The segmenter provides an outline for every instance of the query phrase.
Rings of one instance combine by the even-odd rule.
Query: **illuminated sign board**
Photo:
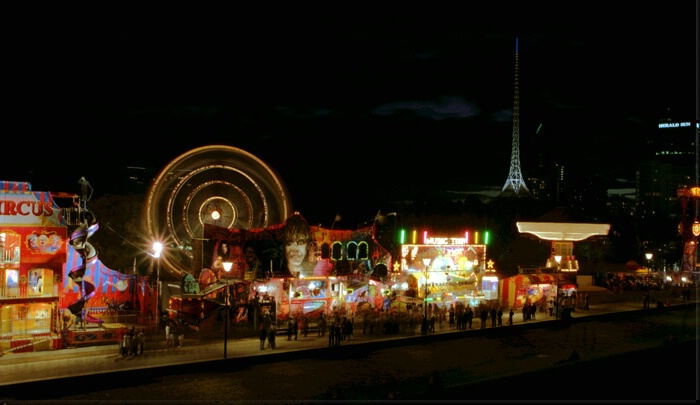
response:
[[[486,245],[480,244],[475,244],[471,245],[465,244],[405,244],[401,246],[400,258],[400,271],[411,271],[411,270],[435,272],[481,272],[485,270],[487,262],[486,257]],[[424,263],[424,259],[429,259],[430,263],[427,269]]]
[[[464,237],[441,237],[429,236],[427,231],[422,231],[422,243],[428,245],[450,245],[489,244],[490,235],[489,231],[481,232],[477,231],[471,232],[467,231],[464,233]],[[410,239],[410,243],[414,244],[419,243],[418,238],[419,234],[417,230],[413,230]],[[406,230],[400,230],[398,235],[400,243],[402,244],[407,242]]]
[[[660,123],[658,124],[658,128],[672,128],[687,127],[691,127],[691,123],[689,122],[676,122],[674,123]]]
[[[434,245],[461,245],[468,244],[467,238],[446,238],[430,237],[425,240],[425,244]]]

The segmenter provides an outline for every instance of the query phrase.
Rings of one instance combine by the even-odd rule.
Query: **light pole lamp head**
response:
[[[153,245],[153,249],[154,253],[153,257],[158,258],[161,256],[161,253],[163,249],[163,244],[160,242],[154,242]]]
[[[561,255],[555,255],[554,258],[557,264],[560,264],[562,257]]]
[[[650,259],[651,261],[653,257],[653,253],[645,253],[645,255],[646,259],[650,261]]]
[[[696,237],[700,235],[700,222],[696,219],[693,224],[691,229],[694,236]]]
[[[231,268],[232,268],[233,262],[226,261],[222,263],[223,267],[226,272],[226,273],[230,272]]]
[[[426,268],[426,271],[428,267],[429,267],[431,259],[429,258],[426,258],[422,259],[424,264]]]

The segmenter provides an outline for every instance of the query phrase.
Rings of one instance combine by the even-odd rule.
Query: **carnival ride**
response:
[[[71,233],[69,243],[79,254],[81,258],[80,265],[70,270],[68,275],[73,282],[80,286],[80,296],[78,300],[67,306],[69,310],[78,320],[84,331],[86,323],[93,323],[102,326],[103,320],[92,315],[86,311],[86,304],[96,293],[94,284],[84,279],[89,266],[93,264],[97,258],[97,253],[95,248],[86,240],[91,236],[99,229],[99,227],[96,216],[85,207],[85,201],[83,201],[82,212],[82,222],[80,226]]]
[[[87,193],[84,184],[88,182],[82,178],[83,192],[81,197],[75,196],[76,201],[70,209],[62,209],[63,214],[67,219],[66,223],[75,228],[70,234],[67,246],[64,270],[69,277],[64,277],[63,292],[60,301],[61,332],[65,344],[110,343],[118,339],[121,330],[127,328],[127,323],[134,324],[138,322],[138,311],[129,311],[135,305],[145,304],[150,300],[148,280],[143,279],[137,280],[136,274],[127,274],[107,268],[99,259],[96,248],[87,240],[99,230],[97,216],[87,208],[87,202],[90,198]],[[98,330],[89,328],[91,324],[96,326]]]
[[[86,189],[77,208],[80,222],[71,236],[68,262],[69,278],[64,284],[64,294],[71,314],[90,323],[102,324],[103,320],[90,314],[109,311],[105,298],[123,297],[129,292],[149,308],[140,315],[186,322],[202,333],[210,324],[212,333],[217,331],[228,295],[233,326],[248,318],[249,300],[256,291],[277,288],[279,314],[294,312],[316,314],[318,297],[288,297],[289,285],[298,288],[300,280],[273,276],[282,267],[280,229],[291,213],[291,200],[285,185],[272,168],[248,152],[227,145],[210,145],[191,150],[175,158],[158,173],[148,192],[144,209],[144,222],[151,240],[161,242],[165,248],[158,259],[155,276],[137,280],[135,276],[106,272],[97,259],[97,253],[88,240],[99,228],[96,216],[87,208]],[[264,265],[264,277],[254,280],[232,280],[199,286],[197,279],[203,268],[212,268],[212,258],[219,240],[232,240],[241,235],[243,240],[255,234],[257,252]],[[355,246],[356,260],[346,260],[342,257],[326,258],[320,261],[327,263],[343,262],[334,270],[340,273],[357,271],[356,265],[366,264],[362,273],[373,271],[373,263],[389,253],[382,248],[370,249],[367,241],[374,240],[373,231],[328,230],[312,226],[312,232],[327,256],[342,254],[349,245]],[[326,282],[326,296],[336,295],[336,300],[324,299],[324,312],[329,312],[339,297],[345,295],[345,290],[331,291],[331,282]],[[157,284],[164,287],[149,295],[147,291],[137,291],[137,281],[145,289]],[[95,308],[87,304],[91,300],[99,301]],[[266,308],[268,302],[260,301],[261,307]],[[115,284],[125,287],[114,291]],[[95,268],[87,278],[85,273]]]
[[[282,223],[291,214],[291,200],[286,186],[274,170],[257,157],[243,150],[228,145],[208,145],[191,150],[179,156],[166,165],[158,174],[147,196],[145,211],[147,229],[152,240],[162,242],[172,249],[165,249],[159,261],[162,270],[171,272],[180,278],[187,269],[193,274],[200,273],[202,265],[202,251],[205,223],[229,229],[242,229],[261,228],[274,224]]]
[[[161,241],[166,248],[158,260],[159,271],[168,273],[169,278],[180,279],[180,285],[173,291],[168,290],[172,298],[167,298],[171,305],[168,311],[170,317],[198,324],[208,322],[212,314],[219,314],[225,306],[221,297],[227,286],[223,283],[207,286],[206,291],[198,291],[185,283],[188,278],[193,279],[201,273],[202,269],[211,267],[211,247],[205,234],[205,225],[227,230],[261,228],[284,222],[291,212],[291,201],[287,187],[274,170],[257,157],[243,150],[227,145],[209,145],[193,149],[180,155],[168,163],[157,175],[147,195],[144,218],[151,241]],[[201,307],[195,308],[187,304],[193,300]]]

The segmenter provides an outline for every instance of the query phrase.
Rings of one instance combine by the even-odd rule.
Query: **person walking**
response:
[[[185,331],[185,326],[181,324],[176,328],[177,334],[178,348],[182,348],[184,343]]]
[[[338,320],[334,325],[334,330],[335,346],[339,348],[341,341],[343,337],[343,331],[342,329],[340,320]]]
[[[333,324],[331,323],[329,328],[328,339],[328,347],[330,347],[334,346],[335,340],[335,329]]]
[[[421,333],[422,335],[426,335],[429,329],[428,321],[426,317],[424,316],[422,316],[421,327]]]
[[[509,311],[509,318],[508,325],[512,326],[513,325],[513,321],[514,313],[512,307]]]
[[[327,328],[327,324],[326,317],[322,313],[319,320],[319,324],[318,335],[320,337],[324,337],[326,333]]]
[[[503,313],[502,308],[499,307],[497,314],[497,324],[498,326],[502,326],[502,321]]]
[[[132,327],[129,333],[130,333],[131,337],[130,344],[129,355],[134,357],[138,355],[139,339],[138,333],[136,330],[134,326],[132,326]]]
[[[308,336],[309,324],[309,320],[307,316],[304,316],[302,319],[302,327],[303,337],[307,337]]]
[[[290,317],[287,322],[287,340],[290,341],[292,340],[292,336],[294,333],[294,318],[292,317]]]
[[[490,312],[491,324],[492,327],[496,327],[497,323],[497,312],[495,308],[496,307],[492,307]]]
[[[344,330],[344,334],[346,339],[350,341],[354,341],[354,320],[353,318],[349,318],[345,320]]]
[[[465,311],[461,305],[458,310],[457,309],[455,314],[456,320],[456,329],[459,330],[466,330],[467,328],[468,320],[467,318],[469,306]]]
[[[259,332],[260,350],[264,350],[265,348],[265,342],[267,338],[268,335],[267,330],[264,323],[260,323],[262,324],[259,327]]]
[[[553,315],[554,307],[554,303],[553,299],[550,298],[549,302],[548,300],[548,304],[549,316],[552,317]]]
[[[465,318],[466,316],[466,327],[467,325],[469,329],[472,329],[473,317],[474,319],[474,313],[471,307],[468,307],[466,313]]]
[[[272,324],[272,321],[268,313],[265,313],[262,317],[260,325],[259,333],[260,345],[260,349],[263,350],[265,349],[265,342],[269,337],[269,329]]]
[[[145,341],[146,337],[145,333],[145,329],[142,328],[139,332],[138,335],[139,345],[138,343],[139,354],[143,356],[145,345]]]
[[[270,299],[270,315],[273,320],[277,319],[277,314],[276,310],[277,308],[275,298],[273,295]]]
[[[529,304],[527,301],[523,306],[522,310],[523,320],[524,322],[529,320],[530,312],[529,308]]]
[[[297,318],[294,318],[293,327],[293,334],[295,342],[297,339],[298,341],[299,327],[299,323]]]
[[[125,332],[122,338],[121,353],[122,357],[128,357],[129,352],[131,344],[131,337],[130,332]]]
[[[486,308],[482,308],[481,311],[480,315],[481,325],[480,324],[481,329],[482,329],[486,328],[486,324],[488,317],[488,312]]]
[[[268,328],[268,333],[267,337],[268,341],[268,346],[271,350],[276,348],[276,336],[277,330],[276,326],[273,322]]]
[[[173,327],[170,322],[168,322],[165,327],[166,343],[166,349],[173,348],[174,348],[174,332]]]

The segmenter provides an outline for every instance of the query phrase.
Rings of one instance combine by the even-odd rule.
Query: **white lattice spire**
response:
[[[519,66],[518,61],[519,57],[518,48],[518,38],[516,38],[515,63],[514,96],[513,125],[511,160],[509,173],[500,195],[511,195],[520,196],[529,195],[529,191],[525,183],[521,172],[520,163],[519,138]]]

